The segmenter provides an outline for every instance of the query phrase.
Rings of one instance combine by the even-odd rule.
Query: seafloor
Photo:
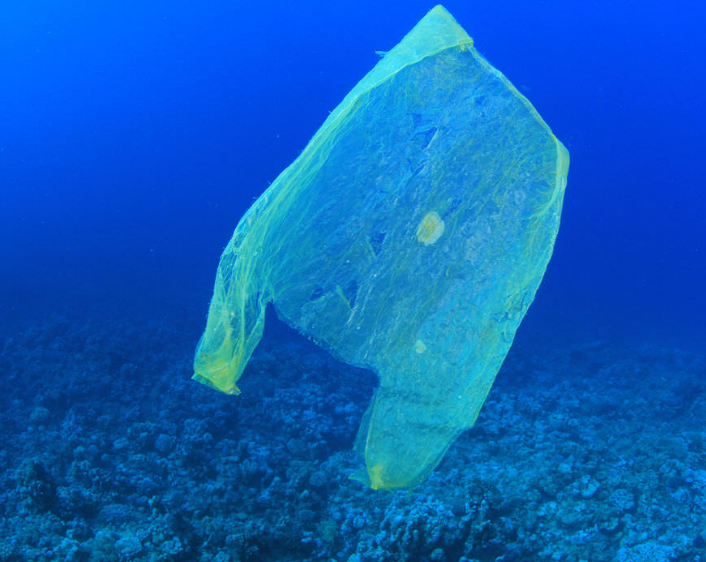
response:
[[[427,481],[412,491],[374,492],[348,476],[361,464],[350,451],[363,412],[376,382],[371,373],[340,364],[302,339],[273,338],[260,344],[242,380],[242,396],[229,398],[189,380],[193,338],[165,325],[139,325],[113,322],[80,324],[57,318],[0,337],[0,561],[332,561],[665,562],[706,560],[706,358],[677,350],[594,341],[562,348],[522,345],[512,349],[475,427],[461,437]]]

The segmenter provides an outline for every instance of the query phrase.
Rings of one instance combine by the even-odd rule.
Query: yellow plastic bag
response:
[[[266,305],[272,302],[280,318],[347,363],[373,369],[381,383],[361,425],[356,446],[365,456],[368,482],[374,489],[410,486],[419,482],[436,466],[453,440],[474,422],[545,272],[557,234],[569,163],[568,153],[527,100],[475,50],[472,40],[443,7],[437,6],[357,84],[328,118],[298,158],[275,181],[244,215],[221,258],[205,331],[196,351],[194,379],[227,393],[238,393],[236,383],[262,335]]]

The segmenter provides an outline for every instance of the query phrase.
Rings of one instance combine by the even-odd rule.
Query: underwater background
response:
[[[341,98],[434,4],[412,0],[346,2],[26,1],[0,4],[0,561],[324,560],[347,561],[695,561],[706,559],[706,252],[705,66],[706,5],[700,2],[560,1],[447,1],[444,5],[473,38],[478,50],[528,98],[572,155],[561,228],[547,274],[474,428],[462,435],[430,478],[412,491],[374,492],[348,477],[361,463],[351,451],[359,422],[377,383],[374,374],[337,362],[273,318],[240,383],[242,396],[226,397],[190,380],[194,347],[202,331],[219,257],[244,211],[300,152]]]

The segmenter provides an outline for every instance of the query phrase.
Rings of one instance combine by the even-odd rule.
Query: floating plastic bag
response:
[[[275,181],[243,216],[220,261],[205,332],[196,351],[194,378],[225,393],[239,393],[236,383],[262,335],[266,305],[272,302],[280,318],[348,364],[372,369],[381,382],[361,425],[356,446],[365,456],[368,482],[375,489],[416,485],[437,465],[456,436],[473,424],[548,266],[558,228],[569,163],[568,153],[527,100],[475,50],[472,40],[443,7],[437,6],[357,84],[328,118],[298,158]]]

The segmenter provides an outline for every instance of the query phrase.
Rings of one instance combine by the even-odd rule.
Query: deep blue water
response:
[[[377,381],[373,373],[339,363],[269,315],[265,335],[239,384],[243,395],[231,398],[191,381],[193,349],[204,325],[219,257],[242,214],[302,149],[340,99],[434,4],[414,0],[269,2],[25,0],[0,4],[0,562],[262,561],[413,562],[665,562],[706,560],[706,209],[704,144],[706,73],[706,5],[701,2],[450,0],[444,5],[475,40],[475,47],[526,95],[572,155],[560,233],[547,274],[475,426],[462,434],[427,480],[412,491],[375,492],[349,477],[362,467],[350,450]]]
[[[374,51],[391,48],[433,4],[415,1],[350,3],[130,2],[4,2],[0,8],[0,310],[8,319],[46,312],[158,316],[205,312],[219,255],[243,211],[298,154],[332,108],[377,61]],[[696,346],[706,341],[706,248],[703,137],[706,121],[703,106],[705,46],[700,35],[706,21],[702,2],[449,2],[445,5],[475,40],[480,52],[526,94],[571,153],[572,163],[561,229],[553,260],[527,321],[532,330],[570,334],[588,332]]]

